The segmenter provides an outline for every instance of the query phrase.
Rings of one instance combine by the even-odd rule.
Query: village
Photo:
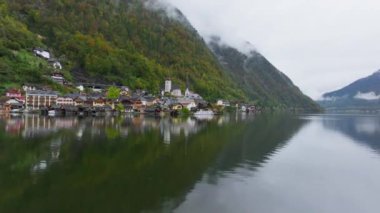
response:
[[[161,116],[168,115],[175,116],[192,114],[210,116],[208,115],[220,114],[226,111],[259,112],[259,109],[253,105],[237,103],[232,103],[226,100],[219,100],[213,104],[206,101],[198,94],[191,91],[188,81],[184,92],[168,78],[163,82],[163,86],[159,95],[153,95],[144,90],[132,90],[127,86],[99,84],[93,83],[82,83],[70,84],[76,92],[66,94],[62,94],[46,86],[30,84],[25,84],[20,88],[12,88],[7,90],[5,94],[0,94],[0,114],[8,113],[15,114],[39,114],[53,116],[77,115],[83,116],[116,115],[122,113],[138,113],[159,115]],[[67,85],[68,83],[60,71],[63,67],[57,59],[53,58],[51,53],[40,48],[32,50],[36,56],[48,61],[54,70],[49,77],[52,82],[62,85]]]

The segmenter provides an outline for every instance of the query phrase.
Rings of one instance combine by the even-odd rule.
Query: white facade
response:
[[[76,87],[79,91],[83,92],[84,90],[84,86],[82,85],[80,85]]]
[[[175,89],[170,93],[174,96],[177,97],[181,97],[182,95],[182,93],[180,89]]]
[[[38,49],[34,50],[34,52],[36,55],[46,59],[50,59],[51,56],[49,52],[42,50],[36,50]]]
[[[166,80],[165,83],[165,90],[163,91],[170,93],[172,89],[172,81],[170,80]]]
[[[66,105],[70,105],[70,106],[74,105],[74,100],[72,98],[66,97],[58,97],[56,100],[56,104],[61,106]]]
[[[53,63],[53,67],[56,69],[62,70],[63,67],[62,66],[60,62],[57,61]]]

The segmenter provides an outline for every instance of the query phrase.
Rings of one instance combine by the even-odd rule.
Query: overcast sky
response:
[[[236,47],[245,40],[251,43],[280,70],[289,76],[302,91],[313,98],[319,98],[322,93],[338,89],[359,78],[367,76],[380,68],[380,0],[232,0],[162,0],[169,2],[181,10],[197,30],[205,37],[214,34],[221,36],[224,41]]]

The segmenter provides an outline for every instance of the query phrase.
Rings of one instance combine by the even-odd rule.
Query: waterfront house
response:
[[[189,109],[187,110],[191,110],[198,107],[197,106],[197,105],[193,99],[185,98],[179,98],[178,101],[178,103],[182,105],[183,107]]]
[[[72,106],[76,105],[74,103],[74,99],[72,97],[66,96],[61,96],[59,97],[58,97],[56,101],[56,105],[61,106]]]
[[[36,109],[47,108],[51,106],[56,104],[56,100],[58,96],[56,92],[52,91],[37,90],[33,90],[31,91],[27,91],[26,94],[26,100],[25,107],[28,109]]]
[[[104,107],[106,105],[106,101],[103,97],[100,97],[96,98],[91,100],[93,100],[92,102],[92,106],[95,107]]]
[[[171,95],[175,97],[181,97],[182,96],[182,92],[180,88],[177,86],[173,86],[173,90],[171,91]]]
[[[170,107],[171,110],[182,110],[183,109],[183,105],[179,103],[175,103],[177,104],[172,104]]]
[[[74,106],[85,106],[85,104],[87,100],[88,99],[84,96],[78,96],[74,98],[73,97]]]
[[[23,109],[24,104],[23,103],[23,102],[16,100],[18,99],[12,98],[8,100],[7,100],[4,105],[4,108],[5,112],[12,112],[14,110],[19,110]]]
[[[20,90],[16,89],[9,89],[6,93],[6,97],[13,98],[22,98],[22,94]]]
[[[228,107],[231,106],[230,102],[225,100],[218,100],[216,104],[218,106],[224,107]]]

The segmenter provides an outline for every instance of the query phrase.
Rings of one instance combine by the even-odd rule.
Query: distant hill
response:
[[[253,100],[257,100],[265,105],[272,106],[283,106],[287,108],[300,108],[314,111],[319,109],[318,105],[308,97],[303,94],[284,73],[281,72],[274,66],[262,55],[253,49],[246,53],[241,52],[237,49],[222,43],[218,37],[213,37],[209,43],[209,46],[218,59],[224,70],[234,81],[238,83],[245,93]],[[248,49],[251,44],[247,43]]]
[[[358,80],[339,90],[327,93],[323,95],[323,99],[318,102],[325,108],[380,108],[380,70],[367,77]]]

